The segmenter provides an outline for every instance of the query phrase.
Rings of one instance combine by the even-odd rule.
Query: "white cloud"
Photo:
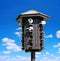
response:
[[[38,58],[41,53],[42,52],[36,52],[35,55],[36,53],[36,58]]]
[[[50,55],[50,53],[49,52],[45,52],[46,55]]]
[[[60,47],[60,43],[58,43],[58,44],[53,46],[54,48],[59,47]]]
[[[1,40],[5,43],[5,42],[8,43],[6,42],[12,43],[16,41],[11,39],[10,39],[6,37]]]
[[[51,57],[53,58],[49,58],[48,56],[46,57],[44,57],[39,60],[42,61],[60,61],[60,57],[58,57],[56,56],[55,58]]]
[[[13,50],[11,51],[17,52],[21,51],[21,48],[15,44],[16,45],[8,45],[6,48],[9,50]]]
[[[40,57],[38,56],[40,55],[36,55],[36,58]]]
[[[14,32],[14,34],[18,35],[16,36],[21,36],[22,34],[22,32]]]
[[[57,38],[60,38],[60,31],[59,29],[56,33]]]
[[[48,57],[44,57],[39,60],[41,61],[48,61]]]
[[[40,52],[36,52],[36,54],[42,54]]]
[[[52,38],[54,36],[51,34],[49,35],[45,36],[47,35],[43,36],[46,38]]]
[[[15,40],[14,40],[7,38],[3,38],[2,40],[3,44],[1,45],[6,46],[6,49],[10,51],[18,52],[21,51],[21,46],[19,46],[15,44]]]
[[[3,51],[4,54],[10,54],[12,52],[10,51]]]
[[[44,52],[46,53],[42,56],[45,57],[51,55],[49,52]]]
[[[42,56],[45,57],[49,57],[47,58],[51,57],[50,58],[52,57],[53,58],[57,57],[49,52],[44,52],[46,53]]]
[[[55,55],[51,54],[50,53],[51,57],[55,57]]]
[[[15,30],[21,30],[23,28],[21,27],[20,27]]]
[[[60,43],[57,44],[52,47],[57,48],[57,53],[60,54]]]
[[[60,54],[60,48],[58,48],[58,52],[56,52]]]
[[[46,53],[40,58],[40,61],[60,61],[60,56],[56,56],[48,52],[44,52]]]
[[[0,56],[0,61],[31,61],[28,59],[26,58],[28,57],[20,56]]]
[[[10,55],[6,56],[0,56],[0,61],[30,61],[31,57],[19,56],[20,55],[12,56],[8,56]],[[56,56],[52,54],[48,53],[50,52],[45,52],[45,56],[41,56],[40,58],[37,54],[36,57],[37,61],[39,60],[40,61],[60,61],[60,56]],[[38,56],[38,60],[37,58]],[[47,54],[46,55],[46,53],[47,53]],[[50,55],[47,55],[48,54]]]
[[[7,58],[8,60],[9,56],[0,56],[0,61],[8,61]]]

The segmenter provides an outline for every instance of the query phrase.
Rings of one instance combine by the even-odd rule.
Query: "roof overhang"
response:
[[[25,12],[18,16],[16,20],[18,21],[16,22],[21,22],[23,18],[28,17],[37,17],[42,18],[40,17],[45,18],[42,20],[46,21],[49,20],[50,17],[47,15],[42,13],[35,10],[32,10]]]

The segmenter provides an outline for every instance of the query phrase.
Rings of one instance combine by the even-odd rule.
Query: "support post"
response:
[[[31,51],[31,61],[35,61],[35,51]]]

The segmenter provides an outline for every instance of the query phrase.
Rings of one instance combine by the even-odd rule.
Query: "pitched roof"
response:
[[[39,14],[47,16],[47,15],[42,13],[35,10],[29,10],[29,11],[22,13],[21,14],[21,15],[30,14]]]
[[[34,14],[41,13],[35,10],[29,10],[29,11],[22,13],[21,14],[21,15],[28,14]]]
[[[35,10],[29,10],[29,11],[22,13],[17,17],[17,21],[19,18],[28,17],[33,17],[36,16],[34,17],[40,16],[38,17],[43,17],[46,22],[50,17],[47,15],[42,13]]]

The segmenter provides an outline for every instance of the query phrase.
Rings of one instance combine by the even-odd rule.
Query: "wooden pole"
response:
[[[35,51],[31,51],[31,61],[35,61]]]

